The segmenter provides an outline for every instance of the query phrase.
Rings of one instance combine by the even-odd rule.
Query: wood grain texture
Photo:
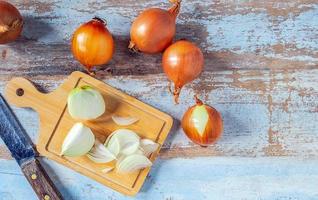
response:
[[[61,200],[63,199],[60,193],[56,188],[54,184],[43,168],[38,160],[34,159],[33,159],[28,162],[23,164],[21,167],[22,171],[24,174],[29,183],[32,187],[39,199],[44,199],[44,200],[48,199]]]
[[[115,124],[111,118],[110,115],[127,116],[133,116],[138,117],[139,121],[128,127],[137,133],[142,138],[146,138],[158,143],[161,147],[171,129],[173,122],[172,117],[128,95],[121,92],[86,74],[76,71],[71,74],[56,90],[47,94],[38,91],[30,81],[24,78],[18,77],[11,79],[7,84],[5,88],[5,99],[12,105],[24,108],[32,108],[40,115],[40,130],[36,147],[40,155],[44,156],[72,169],[97,181],[126,195],[136,195],[142,186],[150,169],[149,167],[130,174],[119,174],[114,171],[104,174],[101,170],[115,163],[99,164],[93,162],[85,156],[77,157],[60,156],[63,142],[68,132],[77,121],[70,116],[67,110],[67,98],[69,93],[76,87],[80,87],[88,85],[99,90],[104,99],[106,106],[106,112],[96,120],[84,123],[91,128],[96,137],[100,142],[104,143],[107,136],[116,130],[123,128]],[[160,149],[159,147],[158,150],[152,153],[149,159],[154,162]],[[20,95],[16,92],[19,90],[24,92]],[[32,169],[32,163],[30,164],[28,169]],[[151,121],[151,126],[148,125]],[[23,171],[28,173],[28,170]]]
[[[272,200],[283,200],[287,199],[304,200],[313,200],[318,198],[318,194],[317,190],[318,178],[317,159],[278,158],[274,157],[268,158],[246,158],[238,157],[228,158],[220,156],[218,157],[198,158],[194,160],[179,158],[167,160],[158,160],[152,169],[148,178],[140,193],[134,198],[128,198],[107,188],[88,178],[77,174],[67,168],[52,161],[44,160],[46,170],[50,172],[54,181],[58,183],[58,188],[67,200],[74,200],[107,199],[116,200],[135,199],[139,200],[150,199],[168,200],[172,199],[183,200],[195,200],[199,199],[206,200],[214,199],[253,200],[257,199]],[[15,187],[2,181],[0,183],[0,200],[22,199],[36,200],[35,195],[17,166],[14,161],[8,161],[0,160],[1,169],[1,177],[11,183],[15,183]]]
[[[181,104],[175,107],[171,96],[167,91],[167,78],[162,74],[161,63],[161,55],[130,54],[127,50],[130,25],[139,12],[148,7],[169,7],[168,1],[151,0],[65,1],[61,0],[49,1],[24,1],[17,0],[12,1],[20,10],[26,20],[23,35],[16,43],[0,46],[0,92],[2,92],[6,82],[14,76],[22,76],[33,79],[42,91],[53,91],[72,71],[81,69],[80,64],[71,56],[69,40],[76,27],[95,16],[106,18],[109,30],[113,33],[116,41],[116,50],[114,59],[97,74],[99,79],[173,116],[176,122],[173,129],[161,152],[158,170],[153,174],[144,188],[145,192],[136,199],[146,199],[151,197],[155,199],[208,199],[212,196],[218,199],[317,199],[317,192],[312,186],[317,185],[318,175],[316,170],[318,151],[318,85],[318,3],[314,0],[226,1],[184,0],[177,22],[177,32],[176,39],[187,38],[199,45],[204,53],[205,59],[205,70],[201,77],[184,88],[181,94]],[[198,93],[204,101],[220,111],[224,120],[224,135],[215,145],[208,148],[202,148],[189,142],[181,130],[179,121],[187,107],[194,103],[192,97],[194,93]],[[63,194],[69,195],[70,199],[102,199],[106,196],[110,199],[125,199],[120,196],[79,175],[52,163],[48,164],[59,177],[66,177],[59,185]],[[29,110],[15,109],[14,110],[24,126],[36,143],[38,124],[37,114]],[[10,170],[13,161],[1,161],[0,179],[8,179],[10,183],[21,180],[14,168]],[[14,193],[9,187],[0,181],[0,194],[10,199]],[[6,160],[11,158],[0,140],[0,157]],[[29,194],[27,186],[21,185],[21,193]],[[193,184],[198,184],[198,189],[188,188]],[[107,67],[112,72],[113,76],[108,73]],[[210,172],[208,176],[200,172]],[[22,195],[15,199],[24,199]]]

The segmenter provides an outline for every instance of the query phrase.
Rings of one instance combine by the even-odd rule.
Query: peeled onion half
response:
[[[68,111],[72,118],[80,120],[90,120],[95,119],[102,115],[105,111],[105,102],[103,98],[103,97],[99,91],[91,87],[92,86],[84,85],[86,86],[82,86],[74,88],[70,93],[68,97]]]

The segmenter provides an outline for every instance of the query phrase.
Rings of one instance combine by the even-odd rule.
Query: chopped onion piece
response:
[[[101,171],[104,173],[108,173],[114,169],[114,167],[106,167]]]
[[[90,151],[94,144],[95,138],[95,137],[93,133],[90,128],[86,127],[83,123],[75,123],[68,133],[63,142],[62,147],[61,155],[63,155],[73,157],[85,155],[86,153]]]
[[[117,156],[120,152],[120,146],[119,142],[117,138],[115,138],[110,142],[108,143],[107,147],[110,152],[115,156]]]
[[[139,119],[135,117],[123,117],[115,115],[113,115],[112,118],[114,122],[118,125],[123,126],[127,126],[132,124],[138,121]]]
[[[156,143],[149,139],[142,139],[140,142],[140,146],[143,150],[144,151],[144,155],[147,157],[152,153],[156,151],[159,147],[160,145],[157,143]]]
[[[127,129],[119,129],[115,131],[106,139],[105,145],[107,148],[111,147],[111,149],[115,149],[116,148],[112,146],[115,145],[115,141],[113,140],[118,140],[119,145],[120,149],[120,153],[125,155],[129,155],[135,152],[138,148],[140,144],[140,138],[136,133],[131,130]],[[117,153],[116,157],[118,155]]]
[[[140,144],[139,140],[137,141],[124,144],[126,145],[122,147],[121,152],[122,154],[126,155],[130,155],[135,153],[138,149]]]
[[[144,155],[134,154],[126,157],[119,162],[117,162],[116,169],[117,167],[117,172],[122,173],[130,173],[144,168],[148,167],[152,165],[151,161],[146,157]]]
[[[144,155],[144,150],[141,148],[139,148],[134,154]]]
[[[88,158],[97,163],[106,163],[111,161],[115,159],[116,157],[101,143],[97,140],[96,141],[94,146],[87,155]]]

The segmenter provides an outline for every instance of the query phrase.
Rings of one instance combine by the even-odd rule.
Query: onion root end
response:
[[[139,53],[140,52],[135,43],[131,41],[130,42],[128,48],[131,52],[135,53]]]

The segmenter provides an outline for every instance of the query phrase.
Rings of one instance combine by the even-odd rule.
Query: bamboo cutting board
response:
[[[104,98],[106,105],[106,112],[100,117],[93,121],[85,122],[85,124],[91,128],[97,138],[104,142],[108,135],[115,130],[119,128],[124,128],[117,125],[112,121],[111,116],[115,114],[122,116],[135,116],[139,118],[138,122],[127,127],[139,134],[140,138],[148,138],[162,145],[164,142],[172,126],[173,120],[170,116],[112,87],[81,72],[73,72],[60,87],[51,93],[45,94],[38,91],[31,82],[23,78],[13,78],[7,85],[5,91],[5,95],[8,102],[19,107],[29,107],[38,112],[40,119],[40,128],[37,149],[40,154],[58,162],[111,188],[127,195],[136,195],[140,189],[145,180],[150,168],[147,168],[131,174],[119,174],[114,171],[105,174],[101,170],[112,164],[96,164],[84,156],[74,158],[61,156],[60,155],[62,143],[68,132],[76,121],[72,119],[67,110],[67,98],[70,91],[77,86],[89,85],[100,91]],[[156,152],[151,155],[150,160],[154,161],[158,155],[160,148]]]

